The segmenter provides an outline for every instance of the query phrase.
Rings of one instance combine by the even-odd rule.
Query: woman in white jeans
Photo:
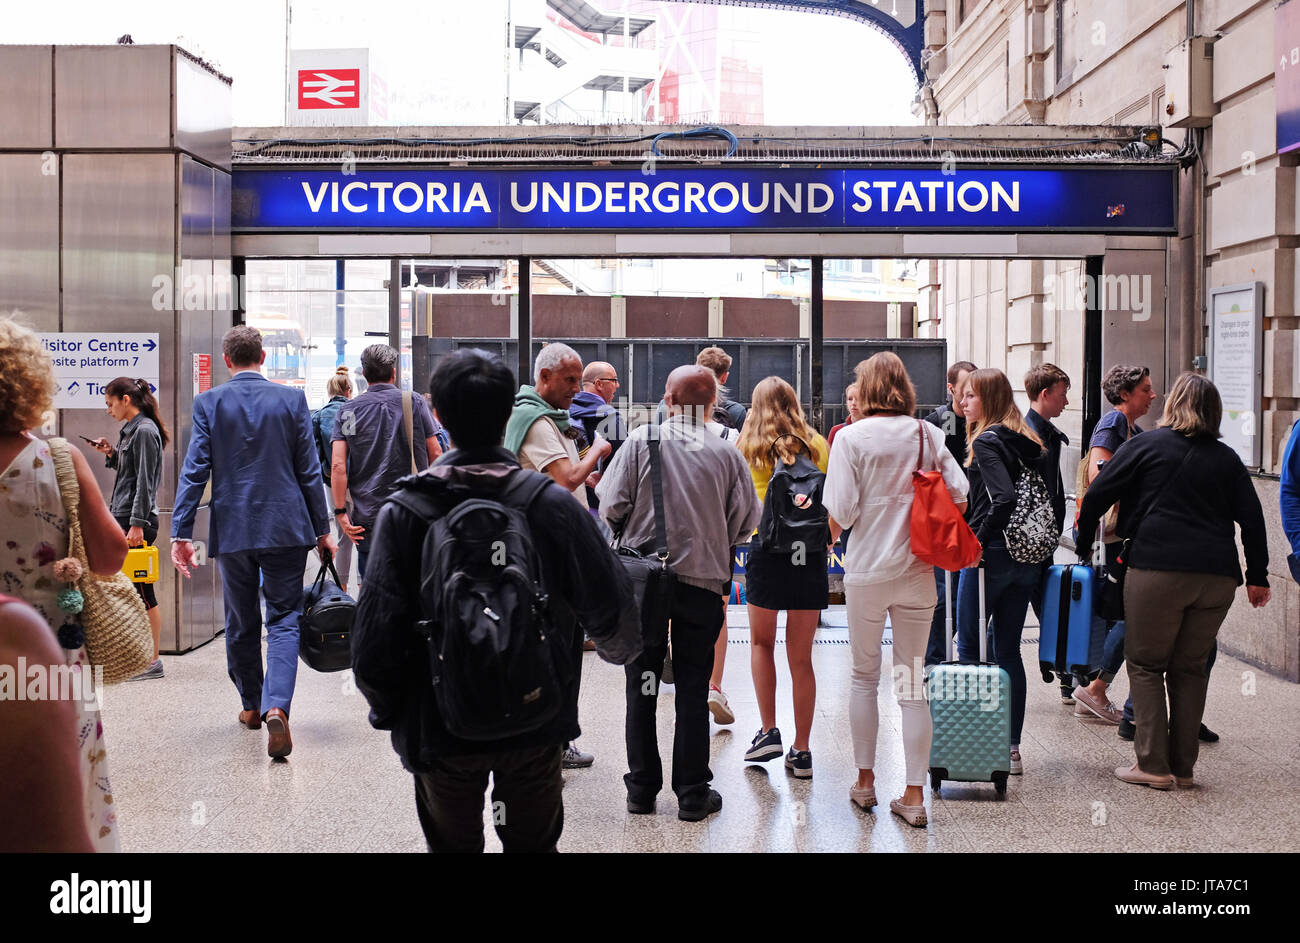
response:
[[[907,781],[902,797],[890,802],[890,809],[914,827],[927,824],[923,793],[931,740],[931,720],[924,693],[924,659],[936,597],[933,568],[913,555],[909,538],[913,493],[912,476],[923,448],[923,470],[939,469],[957,507],[964,510],[968,486],[965,474],[944,444],[943,431],[914,417],[917,396],[902,362],[894,353],[882,352],[857,365],[858,402],[865,417],[840,431],[831,453],[823,499],[830,515],[833,535],[853,527],[844,562],[844,579],[853,661],[849,719],[859,779],[850,790],[850,799],[866,810],[876,805],[874,768],[879,721],[877,696],[882,667],[882,636],[887,614],[892,627],[894,692],[901,710]]]

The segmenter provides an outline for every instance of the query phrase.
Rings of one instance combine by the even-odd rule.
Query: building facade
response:
[[[1180,372],[1205,368],[1209,351],[1208,311],[1216,288],[1259,282],[1263,290],[1261,327],[1253,339],[1262,351],[1262,385],[1258,408],[1240,418],[1258,428],[1262,442],[1253,478],[1268,521],[1272,603],[1254,611],[1242,591],[1219,636],[1225,650],[1300,682],[1300,589],[1289,575],[1278,501],[1279,460],[1300,409],[1296,348],[1300,325],[1295,298],[1297,254],[1296,162],[1293,154],[1279,155],[1275,132],[1280,70],[1274,48],[1280,14],[1272,0],[1150,0],[929,0],[925,28],[927,82],[917,100],[928,124],[969,126],[982,124],[1123,125],[1159,127],[1167,149],[1181,148],[1187,157],[1179,182],[1179,234],[1169,240],[1168,252],[1131,258],[1127,288],[1139,294],[1147,319],[1103,316],[1103,368],[1120,361],[1149,364],[1157,390],[1166,391]],[[1073,301],[1082,261],[974,260],[927,261],[921,269],[920,335],[949,337],[952,356],[1005,370],[1019,390],[1026,368],[1043,360],[1057,363],[1075,378],[1083,377],[1083,317]],[[1188,106],[1169,84],[1171,51],[1198,35],[1209,40],[1212,78],[1202,127],[1171,128],[1171,118]],[[1081,394],[1061,422],[1079,455]],[[1159,399],[1143,425],[1153,427],[1163,402]],[[1099,295],[1117,286],[1095,285]]]

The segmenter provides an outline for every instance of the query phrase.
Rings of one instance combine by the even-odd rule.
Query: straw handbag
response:
[[[91,571],[86,555],[78,511],[80,491],[69,445],[63,438],[52,438],[48,440],[69,528],[68,555],[81,563],[82,573],[75,582],[83,600],[80,615],[88,658],[92,666],[102,666],[104,684],[120,683],[150,668],[153,656],[153,639],[145,607],[132,582],[121,571],[109,577],[100,577]]]

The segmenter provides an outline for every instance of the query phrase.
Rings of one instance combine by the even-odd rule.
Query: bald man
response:
[[[610,455],[600,460],[590,481],[598,482],[601,474],[626,436],[626,430],[616,409],[611,405],[620,386],[620,380],[616,369],[609,363],[597,361],[586,365],[582,377],[582,389],[574,398],[569,410],[572,422],[583,429],[588,444],[597,441],[598,436],[608,441],[611,448]],[[594,487],[587,485],[587,504],[595,515],[599,503]]]
[[[735,447],[704,427],[717,394],[714,373],[699,366],[682,366],[670,373],[665,392],[668,417],[662,425],[648,425],[632,430],[596,488],[602,517],[617,531],[622,526],[620,545],[648,552],[655,548],[653,493],[648,438],[658,440],[663,495],[672,497],[663,504],[669,563],[678,578],[670,612],[676,685],[672,786],[678,800],[678,818],[698,822],[721,809],[721,797],[711,786],[707,697],[716,641],[723,619],[723,599],[730,590],[734,546],[750,536],[761,512],[746,462]],[[656,735],[657,692],[669,640],[649,639],[641,656],[626,667],[626,737],[629,771],[624,777],[629,813],[652,814],[663,777]],[[644,684],[647,671],[654,679],[653,687]]]

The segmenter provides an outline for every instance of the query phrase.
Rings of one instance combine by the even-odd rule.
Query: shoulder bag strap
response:
[[[410,453],[410,468],[413,475],[418,473],[415,456],[415,447],[413,435],[413,426],[412,391],[403,390],[401,394],[402,398],[403,425]]]
[[[80,488],[70,450],[71,447],[65,438],[53,437],[47,440],[54,462],[57,482],[67,521],[69,538],[68,555],[85,563],[88,571],[88,564],[79,517]]]
[[[924,459],[924,447],[925,437],[923,420],[917,418],[918,444],[918,456],[916,470],[919,473],[923,471]],[[935,465],[937,471],[937,455]]]
[[[656,548],[656,556],[662,561],[666,561],[669,553],[667,542],[659,448],[659,440],[653,436],[647,439],[650,457]]]

